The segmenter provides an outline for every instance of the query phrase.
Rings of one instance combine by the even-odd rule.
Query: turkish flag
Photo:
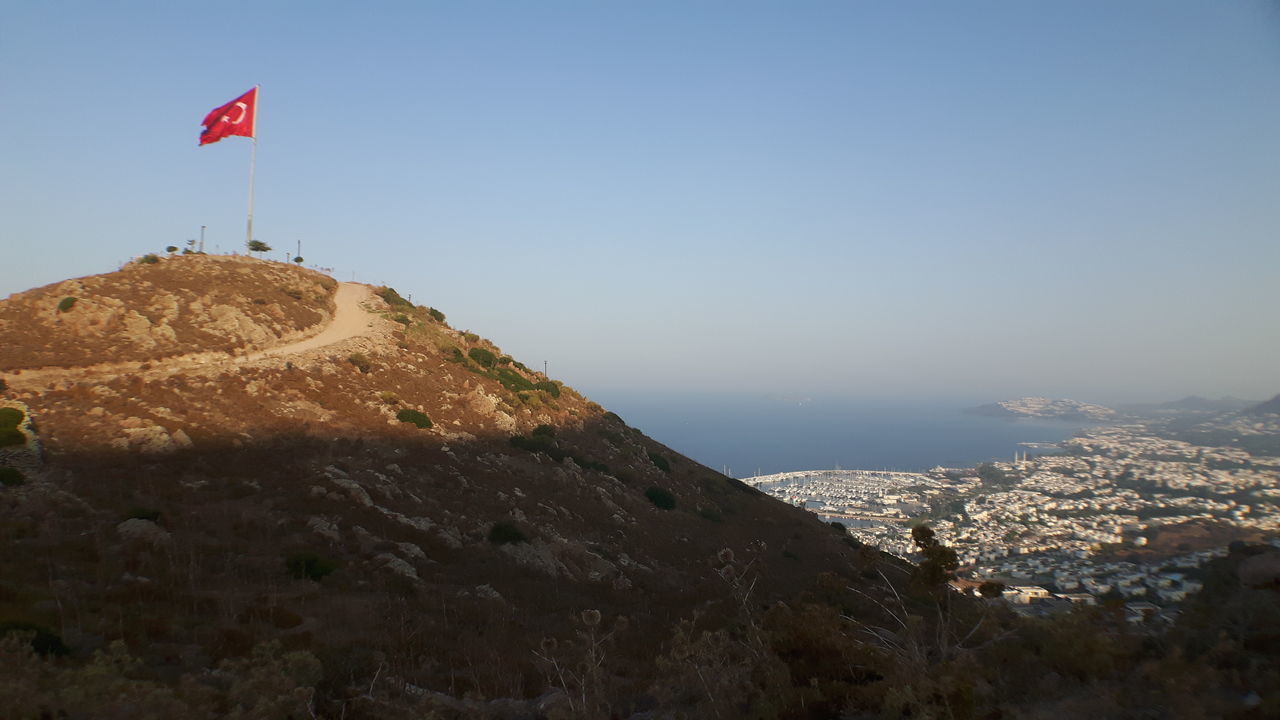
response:
[[[257,86],[233,100],[209,112],[202,122],[205,128],[200,137],[200,146],[215,142],[229,136],[240,136],[255,137]]]

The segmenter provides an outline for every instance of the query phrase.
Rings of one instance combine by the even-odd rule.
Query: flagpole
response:
[[[256,166],[256,154],[258,142],[256,123],[257,110],[261,95],[259,86],[255,86],[255,94],[252,145],[249,179],[246,250],[253,240],[254,185]]]

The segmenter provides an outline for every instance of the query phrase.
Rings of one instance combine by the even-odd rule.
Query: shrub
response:
[[[468,351],[468,357],[479,365],[486,368],[492,368],[496,362],[496,356],[490,351],[484,348],[473,348]]]
[[[453,347],[450,350],[451,355],[448,361],[461,364],[466,363],[466,358],[458,347]]]
[[[309,579],[317,582],[336,571],[340,566],[339,562],[334,559],[320,556],[313,553],[298,553],[286,557],[286,567],[291,575],[299,579]]]
[[[16,468],[8,467],[0,467],[0,485],[7,487],[15,487],[25,483],[25,478],[22,472]]]
[[[170,245],[165,247],[165,253],[176,253],[180,249],[176,246]]]
[[[663,471],[669,473],[671,472],[671,466],[669,460],[665,457],[657,453],[649,452],[648,456],[651,462],[657,467]]]
[[[676,500],[673,494],[667,489],[656,486],[651,486],[645,492],[645,496],[650,500],[652,504],[660,509],[667,510],[671,510],[675,508],[676,504]]]
[[[542,424],[535,427],[531,433],[534,436],[544,436],[550,438],[556,438],[556,431],[554,427],[548,424]]]
[[[4,407],[0,409],[0,428],[15,428],[21,423],[25,416],[21,409],[10,407]]]
[[[134,507],[129,510],[128,515],[128,519],[137,519],[146,520],[154,523],[157,522],[161,514],[159,510],[143,507]]]
[[[4,392],[7,391],[8,387],[6,382],[2,379],[0,379],[0,392]]]
[[[488,540],[492,543],[499,545],[508,544],[527,543],[528,539],[522,531],[512,523],[506,522],[498,522],[493,525],[488,534]]]
[[[558,462],[562,461],[569,456],[567,452],[557,446],[552,438],[543,435],[525,436],[517,435],[510,438],[509,442],[512,446],[526,451],[545,454]]]
[[[23,445],[26,443],[26,436],[19,430],[15,428],[0,428],[0,447]]]
[[[497,363],[504,366],[509,365],[513,362],[513,358],[504,354],[497,359]]]
[[[476,334],[465,330],[462,334],[465,340],[470,343],[475,343],[479,341],[480,337]]]
[[[700,507],[697,514],[704,519],[714,522],[723,522],[723,514],[718,509],[711,507]]]
[[[301,256],[296,256],[293,258],[293,262],[300,265],[304,262],[304,258]]]
[[[155,253],[150,253],[138,258],[137,262],[141,264],[155,264],[159,262],[159,258]]]
[[[29,644],[35,652],[43,656],[55,655],[64,656],[69,654],[69,650],[59,635],[48,628],[27,622],[19,621],[0,622],[0,636],[19,633],[28,633],[33,634]]]
[[[396,417],[399,421],[412,424],[422,429],[431,428],[433,423],[427,415],[419,411],[408,408],[404,408],[397,413]]]
[[[399,404],[399,398],[397,393],[390,391],[384,391],[379,394],[379,399],[384,403],[392,405]]]
[[[64,298],[57,304],[57,313],[65,313],[70,311],[75,305],[77,301],[77,298],[70,296]]]
[[[494,372],[494,376],[506,389],[516,392],[534,390],[534,385],[526,378],[510,368],[499,368]]]
[[[534,383],[533,388],[546,392],[554,398],[559,398],[561,393],[559,384],[552,381],[543,381]]]
[[[624,425],[626,424],[619,415],[611,411],[609,411],[604,413],[603,417],[608,420]]]
[[[412,320],[403,314],[399,314],[392,317],[391,319],[395,322],[399,323],[407,327],[412,325]]]
[[[394,307],[415,308],[413,304],[398,294],[396,290],[390,287],[384,287],[375,292],[390,306]]]
[[[251,240],[247,242],[247,250],[252,253],[255,252],[268,252],[272,250],[271,246],[264,242],[259,240]]]
[[[594,470],[604,473],[608,473],[609,469],[607,464],[576,455],[570,455],[573,462],[583,469]]]
[[[361,353],[353,353],[347,358],[348,362],[357,368],[363,373],[367,373],[370,372],[371,366],[371,362],[368,357]]]
[[[446,317],[444,313],[433,307],[428,308],[428,313],[435,321],[440,322],[444,322]]]

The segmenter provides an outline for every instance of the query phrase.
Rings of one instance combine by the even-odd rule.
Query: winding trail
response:
[[[225,353],[206,352],[174,356],[145,363],[140,361],[96,364],[87,366],[34,368],[0,373],[8,385],[16,389],[32,388],[42,383],[64,380],[84,381],[104,376],[128,374],[165,375],[188,369],[209,370],[227,366],[244,364],[271,357],[294,356],[333,345],[355,338],[373,335],[376,316],[361,306],[374,299],[372,287],[352,282],[340,282],[334,296],[335,311],[330,321],[315,334],[290,343],[252,352],[241,356],[230,356]]]
[[[334,296],[335,308],[334,318],[318,334],[289,344],[254,352],[239,358],[237,362],[248,362],[267,357],[277,357],[287,355],[295,355],[368,334],[372,326],[371,314],[360,307],[362,303],[373,300],[373,293],[369,286],[356,283],[344,282],[339,284]]]

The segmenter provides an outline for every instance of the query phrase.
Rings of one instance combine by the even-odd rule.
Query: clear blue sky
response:
[[[242,250],[250,141],[240,137],[197,148],[203,114],[255,85],[262,85],[256,235],[283,254],[300,238],[308,262],[334,268],[338,278],[390,284],[523,359],[588,392],[667,390],[790,395],[1055,395],[1102,401],[1163,399],[1186,394],[1270,396],[1280,387],[1280,7],[1264,2],[465,2],[45,2],[9,0],[0,17],[0,296],[73,276],[110,271],[128,258],[194,237],[207,224],[209,249]]]

